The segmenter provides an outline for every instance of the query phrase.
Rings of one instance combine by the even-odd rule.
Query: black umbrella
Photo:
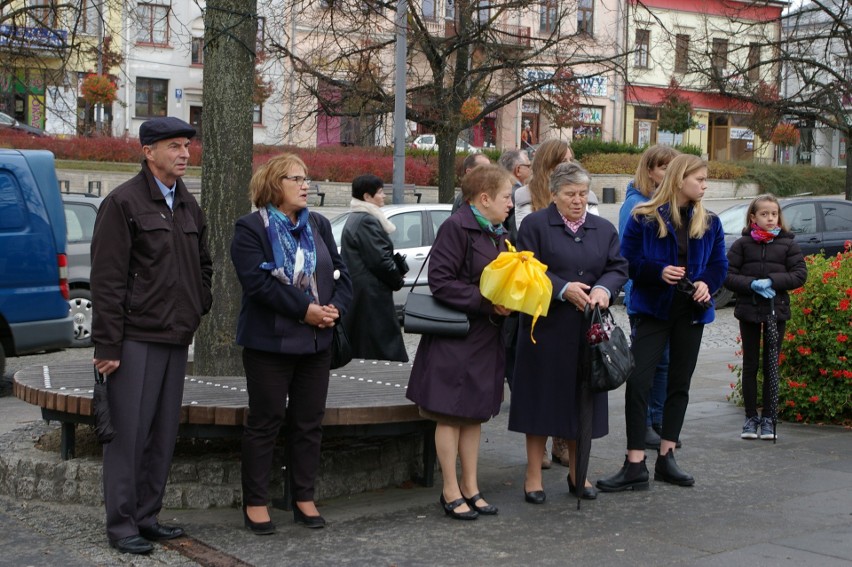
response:
[[[778,365],[780,346],[780,339],[777,326],[777,320],[774,305],[774,298],[770,298],[770,309],[765,322],[764,347],[768,353],[765,359],[767,363],[764,369],[764,380],[769,380],[769,400],[764,400],[764,418],[767,411],[771,412],[773,431],[773,444],[777,439],[777,413],[779,393],[780,372]]]
[[[581,362],[578,369],[577,392],[577,404],[578,426],[576,444],[576,453],[574,467],[574,484],[576,488],[577,509],[580,509],[582,496],[586,482],[591,449],[594,408],[594,393],[591,388],[590,377],[590,353],[589,344],[586,337],[591,320],[591,310],[587,308],[583,332],[581,336],[582,351]]]
[[[93,392],[93,413],[95,420],[95,431],[98,441],[102,444],[106,444],[112,441],[116,433],[111,422],[110,410],[107,393],[107,386],[104,375],[98,371],[97,367],[94,367],[95,381]]]

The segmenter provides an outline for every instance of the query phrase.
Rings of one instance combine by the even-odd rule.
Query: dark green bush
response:
[[[797,165],[766,164],[746,161],[738,163],[746,172],[738,179],[738,183],[756,183],[760,188],[761,193],[772,193],[779,197],[792,196],[804,193],[811,193],[817,195],[833,195],[843,193],[845,189],[845,170],[838,168],[816,167]]]
[[[584,157],[595,154],[640,154],[644,151],[645,147],[631,144],[616,142],[609,142],[594,138],[583,138],[572,142],[571,146],[576,160],[583,162]]]
[[[683,144],[674,146],[674,148],[682,153],[687,154],[691,154],[696,156],[701,157],[703,153],[701,146],[690,144]]]

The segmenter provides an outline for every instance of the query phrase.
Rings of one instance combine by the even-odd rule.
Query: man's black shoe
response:
[[[122,553],[141,554],[146,554],[153,550],[151,543],[139,535],[134,535],[116,540],[109,540],[109,545]]]
[[[184,531],[183,528],[176,526],[168,526],[156,523],[151,526],[145,527],[139,527],[139,532],[141,536],[148,540],[156,541],[173,539],[184,535]]]

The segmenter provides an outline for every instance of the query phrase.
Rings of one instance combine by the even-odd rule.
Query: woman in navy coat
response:
[[[649,394],[655,370],[668,341],[670,359],[660,447],[655,466],[655,479],[681,486],[693,486],[694,478],[680,469],[673,456],[688,404],[690,381],[697,361],[704,325],[713,321],[715,315],[711,298],[724,282],[727,270],[723,231],[719,218],[705,210],[701,202],[707,186],[707,163],[693,155],[684,154],[674,158],[669,164],[664,178],[651,200],[635,207],[622,236],[621,251],[629,263],[630,278],[633,282],[630,304],[636,315],[632,345],[635,367],[627,381],[626,403],[627,456],[621,470],[612,476],[598,480],[597,487],[603,491],[646,490],[649,485],[649,473],[645,463],[645,424]]]
[[[555,168],[550,178],[551,205],[529,215],[520,227],[518,249],[532,251],[539,260],[548,266],[547,274],[553,285],[553,295],[547,317],[539,318],[534,331],[535,345],[530,338],[532,318],[526,314],[521,316],[508,429],[526,434],[527,464],[524,488],[525,500],[538,505],[545,501],[541,469],[541,456],[548,435],[568,439],[569,465],[569,490],[577,492],[573,482],[578,426],[578,373],[584,350],[586,322],[583,309],[589,304],[607,308],[627,279],[627,262],[620,256],[617,231],[608,220],[586,213],[590,176],[578,163],[563,163]],[[593,439],[608,434],[607,393],[594,395]],[[594,488],[581,486],[583,498],[595,498]]]
[[[480,293],[479,282],[483,269],[506,248],[503,223],[511,208],[511,182],[508,172],[500,166],[481,164],[463,178],[462,189],[465,204],[440,227],[431,250],[428,281],[433,296],[457,310],[469,314],[470,328],[468,335],[460,338],[424,335],[418,347],[406,395],[419,406],[421,415],[437,422],[435,436],[436,449],[443,476],[443,488],[440,502],[447,515],[455,519],[473,520],[480,514],[496,514],[498,510],[483,499],[478,487],[477,464],[482,423],[498,413],[501,405],[505,372],[505,350],[501,333],[502,323],[509,310],[493,304]],[[461,483],[456,476],[456,458],[461,460]]]

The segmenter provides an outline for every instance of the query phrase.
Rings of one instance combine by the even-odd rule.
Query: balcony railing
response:
[[[531,38],[531,28],[527,26],[522,26],[506,24],[491,24],[489,31],[489,37],[500,45],[526,48],[530,46]],[[438,35],[442,37],[453,37],[457,35],[457,22],[452,20],[445,20],[441,21],[426,21],[427,29],[431,35]]]

